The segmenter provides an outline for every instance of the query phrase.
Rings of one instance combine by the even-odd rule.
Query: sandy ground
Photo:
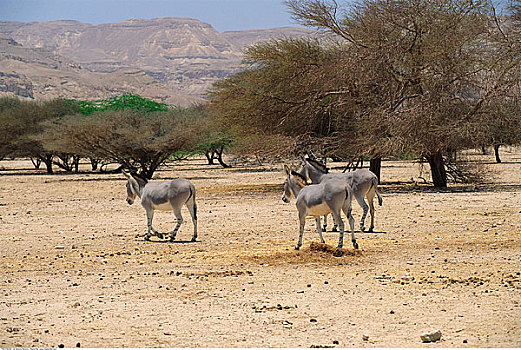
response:
[[[475,186],[452,185],[448,191],[435,191],[427,185],[414,185],[419,175],[418,165],[407,162],[383,162],[382,175],[383,206],[376,208],[376,233],[356,232],[360,248],[355,254],[347,238],[345,256],[335,257],[331,253],[311,250],[310,243],[319,241],[311,217],[307,222],[303,250],[293,251],[297,238],[297,215],[295,205],[281,202],[282,166],[253,166],[228,169],[205,165],[202,159],[188,160],[157,172],[156,179],[188,178],[196,185],[199,211],[199,240],[191,244],[192,222],[185,220],[175,243],[137,238],[146,228],[145,212],[139,203],[127,206],[124,176],[85,173],[77,175],[61,174],[50,176],[32,170],[29,161],[1,161],[0,166],[0,347],[8,347],[156,347],[521,347],[521,149],[503,150],[504,164],[488,166],[497,173],[493,183]],[[156,213],[155,227],[164,232],[174,228],[172,213]],[[420,333],[440,329],[443,337],[438,343],[425,344],[420,341]],[[329,232],[324,235],[329,246],[337,245],[338,233]],[[353,201],[355,220],[359,220],[361,208]]]

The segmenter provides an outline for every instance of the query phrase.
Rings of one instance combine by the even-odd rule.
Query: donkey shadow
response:
[[[142,238],[140,238],[136,237],[135,241],[141,241],[150,243],[169,244],[182,244],[199,243],[202,241],[198,240],[194,241],[190,240],[176,240],[172,241],[169,239],[155,239],[157,240],[151,239],[147,241]]]

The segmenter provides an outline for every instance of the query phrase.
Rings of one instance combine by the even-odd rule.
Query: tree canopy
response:
[[[216,156],[223,166],[227,166],[222,159],[222,153],[232,142],[226,131],[221,129],[208,119],[204,106],[195,106],[188,108],[175,107],[143,98],[137,95],[125,95],[106,100],[82,101],[57,99],[48,101],[23,101],[16,98],[0,98],[0,157],[30,157],[37,160],[34,165],[45,162],[48,174],[53,172],[53,165],[57,165],[67,171],[78,170],[80,158],[89,158],[94,165],[100,162],[104,164],[115,163],[146,178],[151,178],[157,168],[180,152],[188,154],[210,152]]]
[[[375,158],[413,153],[429,162],[435,186],[445,187],[447,183],[445,163],[449,155],[456,151],[477,146],[490,139],[491,131],[486,121],[508,91],[519,82],[519,61],[512,29],[492,14],[492,10],[486,1],[446,0],[418,0],[410,1],[362,0],[342,8],[333,0],[290,0],[285,2],[298,22],[318,29],[326,34],[318,39],[281,39],[255,45],[246,50],[246,60],[250,65],[248,69],[216,84],[212,93],[212,108],[216,115],[235,127],[237,132],[250,140],[252,134],[269,135],[285,141],[273,143],[275,148],[287,147],[297,153],[317,148],[326,154],[346,158],[365,155]],[[519,113],[510,113],[512,124],[519,120]],[[504,110],[500,117],[509,114]]]

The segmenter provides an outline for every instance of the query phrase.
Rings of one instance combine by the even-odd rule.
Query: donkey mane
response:
[[[138,173],[134,171],[130,171],[130,175],[135,179],[137,179],[135,180],[142,183],[140,184],[144,184],[143,185],[148,183],[148,179],[146,179],[143,175],[139,174]]]
[[[328,173],[329,170],[328,169],[324,164],[316,160],[308,158],[305,158],[305,160],[316,168],[324,173]]]
[[[291,170],[291,175],[295,176],[297,177],[305,182],[306,182],[306,178],[301,174],[293,170]]]

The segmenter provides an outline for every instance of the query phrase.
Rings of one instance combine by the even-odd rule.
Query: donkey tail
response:
[[[373,179],[372,184],[375,190],[375,194],[377,195],[379,206],[382,206],[383,202],[383,200],[377,188],[379,182],[377,177],[375,176]]]
[[[190,194],[186,202],[188,204],[186,205],[191,205],[193,209],[193,219],[197,220],[197,205],[195,199],[195,187],[192,185],[191,184],[189,188]]]
[[[350,204],[352,200],[353,192],[351,186],[347,184],[345,188],[346,197],[345,201],[348,201]]]

